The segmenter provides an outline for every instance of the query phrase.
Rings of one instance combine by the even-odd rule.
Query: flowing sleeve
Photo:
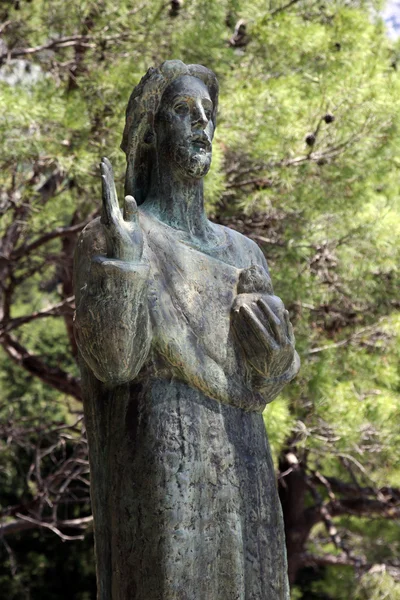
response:
[[[146,262],[131,263],[105,257],[106,246],[101,224],[98,218],[84,229],[78,241],[74,264],[74,281],[76,308],[74,323],[75,335],[79,350],[83,359],[96,378],[110,386],[120,385],[133,380],[139,372],[149,353],[151,341],[151,327],[149,315],[147,286],[150,267]]]

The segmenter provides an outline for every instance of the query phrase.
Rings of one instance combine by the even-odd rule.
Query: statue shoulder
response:
[[[239,232],[223,225],[218,226],[223,229],[230,241],[234,249],[235,255],[237,255],[242,267],[247,267],[253,265],[261,265],[268,273],[269,271],[266,259],[263,252],[256,242],[250,238]]]

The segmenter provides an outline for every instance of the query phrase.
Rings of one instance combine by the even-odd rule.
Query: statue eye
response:
[[[175,113],[179,115],[187,115],[189,112],[189,107],[187,103],[183,102],[178,102],[174,107]]]
[[[205,108],[204,111],[206,116],[208,120],[210,120],[212,115],[212,110],[209,108]]]

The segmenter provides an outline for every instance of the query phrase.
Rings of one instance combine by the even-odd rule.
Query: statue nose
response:
[[[201,103],[199,102],[197,103],[196,103],[194,107],[192,120],[192,124],[200,124],[204,129],[208,123],[208,119]]]

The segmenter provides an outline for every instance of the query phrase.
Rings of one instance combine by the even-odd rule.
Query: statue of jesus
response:
[[[121,145],[127,159],[124,206],[120,210],[110,162],[104,157],[101,164],[103,192],[102,216],[86,226],[78,242],[75,259],[76,337],[80,352],[85,415],[89,446],[99,600],[289,600],[283,522],[262,410],[299,371],[292,327],[282,301],[274,295],[266,260],[256,244],[240,233],[207,220],[203,200],[203,179],[210,167],[218,101],[218,82],[209,69],[172,60],[148,71],[131,95],[126,112],[126,124]]]

